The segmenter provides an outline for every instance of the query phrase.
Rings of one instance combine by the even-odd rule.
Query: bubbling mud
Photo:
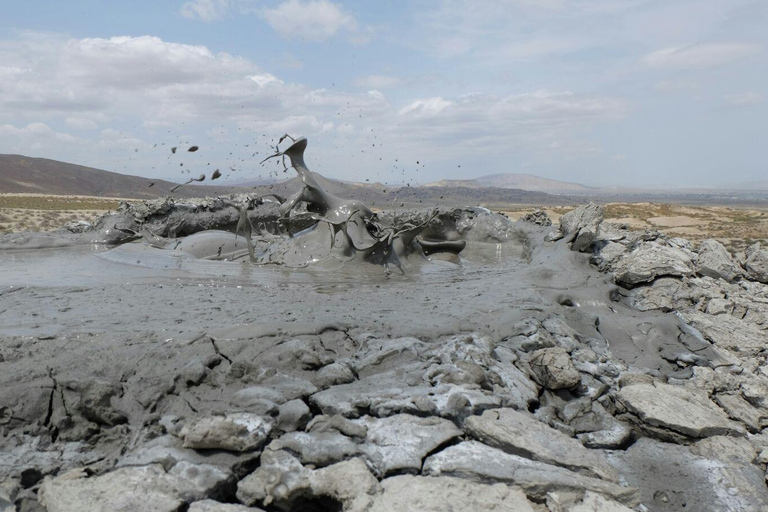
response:
[[[148,230],[141,231],[145,241],[154,247],[182,251],[202,259],[235,261],[247,257],[251,263],[259,265],[278,265],[290,268],[304,268],[312,266],[335,269],[359,262],[371,263],[382,266],[387,271],[394,267],[404,274],[409,259],[425,259],[429,255],[459,255],[466,247],[466,240],[423,239],[418,238],[439,213],[435,211],[426,218],[416,222],[412,219],[397,219],[387,224],[382,223],[374,212],[361,201],[338,197],[326,191],[303,161],[308,139],[303,137],[296,139],[287,135],[281,138],[275,153],[263,161],[278,157],[288,158],[292,168],[296,170],[304,186],[288,199],[274,196],[279,203],[278,234],[254,227],[247,213],[265,202],[265,197],[249,197],[242,203],[224,202],[238,211],[238,220],[233,239],[232,233],[220,230],[204,230],[180,240],[164,240]],[[291,224],[312,223],[295,234],[291,232]],[[287,138],[293,142],[288,148],[281,151],[278,146]],[[238,244],[238,235],[242,236],[244,243]]]

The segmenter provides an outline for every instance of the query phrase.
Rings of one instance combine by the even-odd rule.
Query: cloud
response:
[[[369,76],[360,77],[354,80],[353,84],[358,87],[373,89],[384,89],[394,87],[402,84],[402,80],[398,77],[386,75],[367,75]]]
[[[646,65],[656,68],[692,70],[711,68],[729,64],[761,52],[762,45],[748,43],[708,43],[671,47],[662,49],[646,55],[640,60]]]
[[[192,0],[183,4],[180,11],[181,15],[190,19],[196,19],[207,22],[215,21],[223,18],[228,12],[230,7],[229,0]]]
[[[726,104],[732,107],[745,107],[758,105],[763,103],[765,99],[762,94],[754,91],[747,91],[739,93],[729,94],[724,97]]]
[[[188,141],[209,141],[213,147],[207,148],[201,166],[246,167],[259,171],[254,151],[272,151],[270,138],[285,133],[309,136],[313,145],[313,163],[319,171],[329,170],[338,177],[355,178],[362,165],[368,173],[391,171],[393,158],[417,160],[430,153],[445,158],[471,158],[490,149],[506,156],[515,151],[545,154],[582,154],[595,143],[578,140],[587,127],[622,117],[627,109],[624,101],[610,96],[581,95],[568,92],[539,91],[516,95],[446,94],[417,99],[402,95],[395,104],[380,90],[400,79],[381,74],[358,78],[358,86],[378,86],[365,91],[345,91],[343,86],[327,89],[289,82],[251,60],[225,53],[214,53],[204,46],[180,44],[149,36],[75,39],[27,34],[19,40],[0,40],[0,63],[12,69],[0,83],[0,141],[5,151],[43,153],[49,157],[113,170],[173,179],[180,169],[166,165],[167,147]],[[338,148],[358,148],[362,151],[342,151]],[[185,154],[185,166],[193,157]]]
[[[323,41],[335,35],[341,30],[353,32],[357,29],[357,23],[354,17],[348,13],[338,4],[325,0],[288,0],[271,9],[266,8],[261,11],[261,16],[272,28],[284,37],[300,39],[311,41]]]
[[[71,128],[78,130],[94,130],[98,128],[98,125],[94,120],[80,117],[69,117],[65,119],[65,124]]]

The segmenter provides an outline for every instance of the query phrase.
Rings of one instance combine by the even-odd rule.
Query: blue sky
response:
[[[276,164],[257,165],[280,134],[305,135],[311,140],[307,156],[310,167],[330,177],[360,181],[425,183],[445,178],[467,178],[503,172],[528,173],[591,185],[712,185],[768,179],[768,2],[747,0],[555,0],[443,1],[221,0],[102,2],[29,0],[4,4],[0,25],[0,152],[52,158],[116,171],[178,181],[220,167],[229,183],[281,174]],[[171,154],[169,147],[201,146],[199,152]]]

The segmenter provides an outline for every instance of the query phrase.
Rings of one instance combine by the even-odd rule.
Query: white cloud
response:
[[[672,47],[666,48],[650,53],[642,58],[642,62],[651,67],[673,69],[703,69],[726,65],[756,54],[763,50],[760,45],[748,43],[707,43]]]
[[[65,124],[71,128],[78,130],[94,130],[98,128],[98,125],[94,120],[80,117],[69,117],[65,119]]]
[[[388,75],[367,75],[369,76],[360,77],[354,80],[354,85],[358,87],[373,89],[382,89],[394,87],[399,85],[403,82],[400,78]]]
[[[191,0],[182,5],[180,12],[183,16],[190,19],[197,19],[208,22],[215,21],[223,18],[229,12],[229,0]]]
[[[728,105],[734,107],[743,107],[759,105],[763,103],[765,99],[762,94],[754,91],[747,91],[739,93],[729,94],[725,96],[725,100]]]
[[[355,31],[357,27],[356,19],[339,5],[328,0],[288,0],[271,9],[266,8],[261,11],[261,15],[270,26],[284,37],[302,39],[309,41],[320,41],[328,39],[341,30]]]

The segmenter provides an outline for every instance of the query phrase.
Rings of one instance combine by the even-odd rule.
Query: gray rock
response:
[[[79,413],[85,418],[96,423],[111,426],[127,422],[127,417],[123,412],[114,407],[112,403],[113,399],[122,393],[120,386],[112,383],[94,379],[82,382],[77,381],[66,384],[68,387],[77,391],[80,393],[80,400],[76,407]]]
[[[128,511],[138,510],[152,512],[175,512],[186,503],[197,501],[217,492],[230,481],[231,475],[211,466],[183,467],[176,474],[166,473],[159,464],[139,467],[121,468],[97,477],[86,478],[83,470],[74,470],[55,478],[48,477],[44,480],[39,493],[40,502],[49,512]]]
[[[248,413],[229,413],[222,416],[211,416],[189,419],[180,430],[179,437],[183,440],[185,448],[204,449],[216,449],[236,451],[240,452],[256,450],[262,446],[271,430],[271,423],[265,420],[260,416]]]
[[[309,408],[303,400],[296,399],[285,403],[279,406],[275,425],[276,429],[285,432],[291,432],[303,429],[312,418],[312,416]]]
[[[626,450],[606,452],[607,457],[620,473],[623,481],[639,489],[641,502],[649,510],[664,512],[675,512],[681,510],[703,510],[715,512],[736,511],[762,511],[768,509],[768,491],[764,483],[762,470],[749,464],[742,459],[735,462],[719,460],[719,453],[728,458],[745,451],[741,440],[729,438],[713,437],[698,442],[693,448],[641,438]]]
[[[184,461],[195,464],[204,464],[219,467],[239,478],[243,477],[258,465],[259,452],[234,452],[207,450],[201,451],[184,448],[181,440],[172,435],[165,435],[142,444],[133,451],[121,457],[116,467],[139,466],[154,464],[160,464],[168,471],[177,464]]]
[[[576,370],[567,351],[559,347],[553,347],[539,350],[533,353],[530,362],[530,366],[538,382],[546,388],[554,390],[571,388],[579,384],[581,379],[580,373]]]
[[[468,441],[448,448],[429,457],[424,463],[423,474],[430,476],[455,476],[478,482],[491,483],[500,482],[509,484],[523,489],[529,498],[538,501],[544,501],[549,492],[559,491],[580,492],[591,490],[611,497],[631,507],[637,504],[637,489],[582,475],[563,468],[513,455],[475,441]]]
[[[566,493],[550,493],[547,498],[546,504],[550,512],[634,512],[631,508],[625,506],[600,494],[590,491],[586,491],[583,497],[575,497],[575,495]]]
[[[338,432],[350,437],[361,438],[365,438],[367,434],[367,427],[363,424],[357,423],[338,414],[333,416],[321,415],[315,416],[305,429],[309,432]]]
[[[356,379],[355,375],[351,368],[346,364],[342,362],[335,362],[321,368],[316,375],[316,382],[319,387],[323,389],[334,385],[345,384],[352,382]]]
[[[319,467],[323,467],[359,455],[361,450],[358,445],[348,437],[337,432],[290,432],[269,443],[265,451],[274,451],[285,450],[296,455],[302,464],[309,464]]]
[[[346,512],[363,512],[368,510],[375,496],[381,492],[380,484],[370,472],[362,459],[356,458],[316,470],[306,468],[295,458],[283,451],[269,451],[264,454],[261,466],[253,473],[238,483],[237,498],[247,505],[261,504],[266,507],[271,506],[279,510],[290,511],[300,509],[301,500],[330,500]]]
[[[370,512],[430,512],[461,511],[528,512],[534,512],[533,508],[523,492],[503,484],[487,485],[451,477],[430,477],[403,475],[386,479],[381,482],[383,493],[374,500]]]
[[[465,421],[464,428],[469,435],[488,445],[513,454],[554,465],[561,466],[585,475],[617,482],[617,475],[615,471],[599,453],[587,449],[578,441],[552,428],[529,415],[510,409],[498,409],[484,412],[481,416],[471,416]]]
[[[221,503],[213,500],[204,500],[193,503],[189,508],[187,512],[263,512],[263,510],[258,508],[248,507],[242,505]]]
[[[654,427],[661,427],[691,437],[704,437],[738,432],[739,428],[729,420],[725,413],[719,408],[701,391],[656,382],[651,384],[637,383],[625,387],[616,393],[617,400],[622,404],[642,422]]]
[[[541,226],[552,226],[552,221],[546,212],[542,210],[537,208],[536,210],[525,215],[521,219],[522,221],[532,223]]]
[[[608,242],[598,250],[590,259],[591,262],[597,266],[600,271],[604,272],[612,270],[617,262],[620,261],[627,251],[626,246],[620,243],[614,242]]]
[[[757,242],[745,250],[745,259],[744,266],[748,273],[751,279],[764,283],[768,283],[768,249],[764,249],[759,242]]]
[[[501,403],[501,398],[485,391],[448,384],[432,386],[421,383],[413,386],[403,381],[402,371],[390,371],[350,383],[332,387],[314,394],[310,398],[310,403],[326,415],[339,414],[350,418],[358,417],[369,411],[373,416],[384,417],[399,413],[409,413],[419,415],[431,414],[446,417],[455,417],[471,413],[477,410],[499,407]],[[466,404],[466,407],[457,407],[459,403]]]
[[[423,418],[405,414],[401,414],[385,418],[366,417],[355,421],[367,427],[367,436],[360,448],[376,472],[382,476],[394,473],[410,472],[419,473],[424,458],[435,449],[463,433],[450,421],[433,417]]]
[[[627,254],[615,265],[614,278],[618,284],[629,287],[665,276],[690,276],[694,271],[693,254],[684,249],[663,245],[656,242],[650,242],[642,244]]]
[[[702,242],[698,251],[698,257],[696,265],[696,273],[718,279],[722,279],[730,282],[743,275],[743,271],[736,263],[729,252],[720,242],[712,239],[707,239]]]
[[[579,434],[577,436],[584,446],[595,449],[615,449],[620,448],[627,444],[631,438],[632,432],[631,428],[621,423],[616,423],[612,428]]]
[[[703,337],[718,347],[724,348],[737,354],[742,354],[749,357],[755,357],[765,349],[765,342],[766,332],[757,326],[746,321],[729,315],[719,315],[715,316],[691,310],[680,312],[680,317],[700,332]]]
[[[549,237],[552,240],[556,240],[566,237],[572,241],[571,249],[575,251],[584,252],[588,249],[597,236],[600,225],[603,220],[603,207],[591,202],[571,211],[562,216],[559,223],[559,232]]]
[[[764,427],[768,426],[768,412],[755,408],[739,394],[729,394],[721,393],[714,396],[715,402],[727,413],[730,418],[743,422],[749,431],[755,433],[761,431]]]

